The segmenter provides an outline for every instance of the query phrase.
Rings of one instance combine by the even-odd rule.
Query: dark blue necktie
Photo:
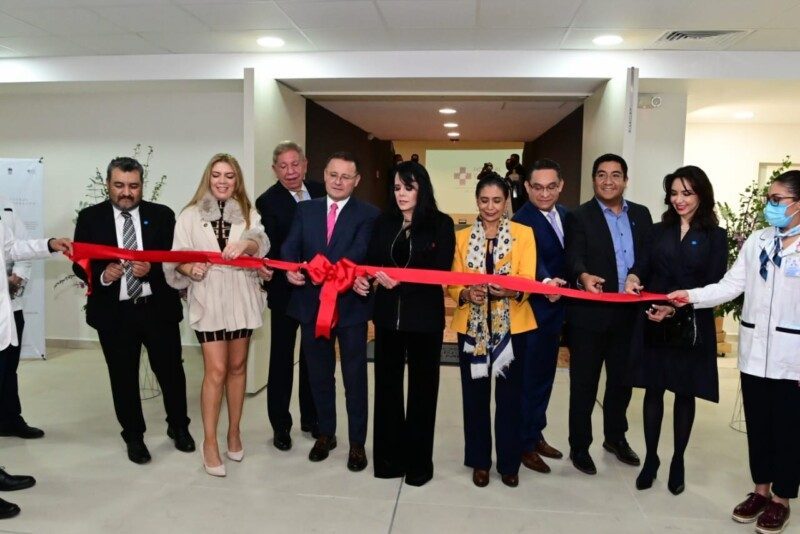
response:
[[[769,254],[766,249],[762,249],[760,256],[760,274],[763,280],[767,281],[768,272],[767,265],[770,260]],[[781,267],[781,258],[780,254],[781,246],[780,237],[776,236],[773,247],[773,255],[771,259],[777,269]]]

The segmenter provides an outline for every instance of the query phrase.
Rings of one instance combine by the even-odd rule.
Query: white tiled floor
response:
[[[488,488],[473,487],[470,470],[462,465],[463,453],[460,387],[457,368],[443,367],[438,414],[434,479],[422,489],[372,477],[371,467],[357,475],[346,471],[346,425],[343,402],[339,406],[340,445],[326,462],[311,464],[306,457],[313,440],[294,430],[294,449],[281,453],[271,446],[263,392],[246,400],[243,434],[246,456],[243,464],[227,463],[228,478],[216,479],[203,473],[199,455],[176,452],[166,434],[161,398],[143,402],[149,430],[145,437],[154,459],[148,466],[137,466],[128,461],[113,412],[105,364],[98,350],[53,349],[47,362],[24,362],[20,370],[24,414],[28,421],[47,430],[45,439],[32,441],[0,437],[0,461],[13,473],[34,474],[39,482],[33,489],[2,495],[23,507],[21,516],[0,522],[0,532],[74,533],[243,532],[325,532],[370,533],[477,532],[638,533],[657,532],[752,533],[753,525],[737,525],[729,519],[730,510],[750,489],[745,436],[729,428],[737,387],[737,376],[732,359],[721,360],[721,404],[698,402],[696,426],[686,458],[687,491],[676,498],[664,486],[671,452],[671,409],[667,408],[661,448],[662,469],[652,490],[637,492],[633,484],[638,469],[620,464],[596,442],[591,449],[600,473],[592,478],[577,472],[567,460],[551,461],[552,474],[543,475],[522,469],[519,488],[506,488],[495,474]],[[567,452],[568,373],[560,369],[549,413],[548,441]],[[185,357],[193,435],[201,438],[198,396],[202,370],[199,352],[187,349]],[[641,391],[637,391],[631,404],[629,441],[640,454],[644,453],[641,425]],[[601,436],[601,412],[597,408],[594,419],[596,437]],[[796,526],[786,532],[800,532]]]

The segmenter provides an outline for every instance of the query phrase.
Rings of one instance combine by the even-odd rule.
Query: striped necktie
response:
[[[759,272],[762,279],[766,281],[768,277],[768,272],[767,265],[771,259],[776,268],[780,268],[782,259],[780,255],[781,246],[780,237],[776,236],[774,242],[772,259],[766,249],[762,249],[760,255],[760,268]]]
[[[120,213],[124,219],[123,230],[123,248],[131,250],[138,250],[136,234],[133,223],[131,214],[125,210]],[[140,296],[142,292],[142,281],[133,275],[131,262],[126,262],[125,273],[127,288],[127,292],[130,298],[134,299]]]

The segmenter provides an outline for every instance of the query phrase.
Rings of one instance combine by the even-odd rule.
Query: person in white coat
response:
[[[205,437],[202,449],[204,469],[212,476],[222,476],[226,474],[217,443],[217,430],[223,390],[226,396],[228,410],[227,457],[234,461],[241,461],[244,455],[239,426],[242,413],[246,380],[245,372],[250,338],[254,329],[261,327],[266,298],[256,270],[203,263],[164,263],[166,282],[178,289],[187,289],[188,315],[190,325],[195,331],[202,348],[205,372],[201,392],[201,410]],[[240,166],[235,158],[228,154],[217,154],[209,161],[193,199],[177,218],[172,250],[220,251],[225,259],[234,259],[246,255],[263,258],[269,250],[269,241],[262,225],[260,215],[253,207],[247,195]]]
[[[0,217],[0,264],[5,265],[7,260],[15,262],[39,258],[48,258],[53,251],[72,253],[72,243],[68,238],[23,240],[15,239],[12,230],[8,227],[4,210]],[[5,350],[10,346],[19,346],[19,341],[11,303],[11,298],[8,284],[0,284],[0,352],[0,376],[4,375],[5,359]],[[32,486],[36,483],[34,477],[23,475],[10,475],[4,469],[0,467],[0,490],[7,491],[24,489]],[[21,509],[16,504],[0,499],[0,520],[18,515]],[[0,381],[0,389],[4,385]],[[4,393],[0,390],[0,396]]]
[[[26,285],[30,278],[31,262],[7,260],[5,264],[9,288],[9,295],[16,328],[20,342],[16,345],[10,345],[0,352],[0,359],[4,360],[0,368],[0,436],[13,436],[25,439],[41,438],[45,435],[41,429],[29,426],[22,417],[18,385],[17,371],[20,357],[24,325],[23,304],[22,298]],[[0,195],[0,217],[15,240],[27,239],[27,233],[25,226],[14,205],[9,199]]]
[[[781,532],[790,518],[789,499],[797,498],[800,484],[800,307],[797,302],[800,295],[800,171],[792,170],[777,177],[769,187],[764,212],[765,220],[771,226],[755,232],[747,238],[734,264],[720,282],[700,288],[672,292],[667,297],[679,306],[690,302],[698,308],[712,307],[731,300],[744,293],[744,302],[740,324],[739,359],[743,403],[747,428],[750,470],[756,488],[746,500],[735,507],[732,517],[735,521],[745,523],[757,521],[756,532],[773,534]]]

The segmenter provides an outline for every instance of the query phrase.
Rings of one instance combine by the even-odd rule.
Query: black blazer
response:
[[[105,287],[100,281],[100,274],[110,262],[109,260],[93,260],[91,264],[93,285],[92,294],[87,297],[86,318],[88,324],[98,330],[123,327],[125,318],[124,310],[120,304],[119,296],[121,282],[117,281]],[[109,200],[84,209],[79,213],[74,234],[74,241],[118,247],[112,204]],[[142,248],[146,250],[171,250],[175,223],[174,212],[168,207],[158,204],[142,201],[139,205],[142,236]],[[182,308],[178,291],[166,284],[161,263],[152,263],[150,271],[142,280],[150,284],[153,305],[151,307],[154,321],[180,322],[183,317]],[[87,280],[86,272],[76,264],[72,264],[74,273],[83,280]]]
[[[575,285],[581,273],[587,273],[599,276],[605,280],[604,292],[618,292],[618,278],[615,253],[612,238],[606,221],[597,199],[593,198],[567,214],[565,230],[565,241],[568,282]],[[631,324],[635,306],[584,301],[572,298],[568,305],[567,317],[570,324],[594,331],[603,331],[612,326],[618,326],[621,322]],[[643,249],[643,241],[652,226],[652,218],[647,207],[626,200],[628,207],[628,217],[631,225],[634,247],[634,263]]]
[[[513,221],[529,226],[533,229],[535,237],[537,253],[537,265],[536,280],[541,281],[547,278],[561,278],[568,281],[568,275],[566,271],[565,250],[552,226],[548,220],[534,204],[527,202],[513,215]],[[561,329],[565,318],[565,311],[566,299],[560,299],[555,302],[551,302],[542,295],[531,295],[529,301],[533,309],[539,331],[553,332]],[[565,218],[568,211],[562,206],[557,204],[556,209],[562,224],[562,228],[566,229]]]
[[[255,205],[261,216],[262,224],[270,241],[270,249],[266,257],[272,259],[279,259],[282,246],[289,232],[296,210],[297,202],[290,191],[279,182],[277,182],[256,199]],[[292,287],[281,273],[275,273],[271,281],[263,283],[268,295],[268,305],[271,310],[285,314],[288,305]],[[325,196],[325,189],[323,184],[316,182],[304,181],[311,199]]]
[[[441,332],[444,328],[444,296],[442,286],[426,284],[402,283],[393,289],[389,290],[379,285],[375,294],[373,321],[376,327],[406,332]],[[439,211],[432,225],[428,228],[415,229],[412,233],[408,267],[413,268],[449,271],[452,265],[455,247],[454,223],[450,217]],[[370,243],[367,261],[370,266],[403,267],[394,264],[391,255],[392,245],[402,226],[402,217],[394,214],[384,213],[377,219]]]
[[[295,262],[309,261],[319,253],[324,254],[330,262],[334,263],[345,257],[358,264],[365,263],[369,243],[375,220],[379,213],[379,209],[352,196],[338,215],[330,243],[326,243],[327,196],[298,203],[289,234],[280,250],[282,259]],[[315,322],[319,304],[320,286],[314,285],[307,276],[305,285],[292,290],[286,314],[305,324]],[[338,297],[338,326],[347,327],[366,322],[370,319],[372,299],[368,297],[361,297],[350,289]]]

